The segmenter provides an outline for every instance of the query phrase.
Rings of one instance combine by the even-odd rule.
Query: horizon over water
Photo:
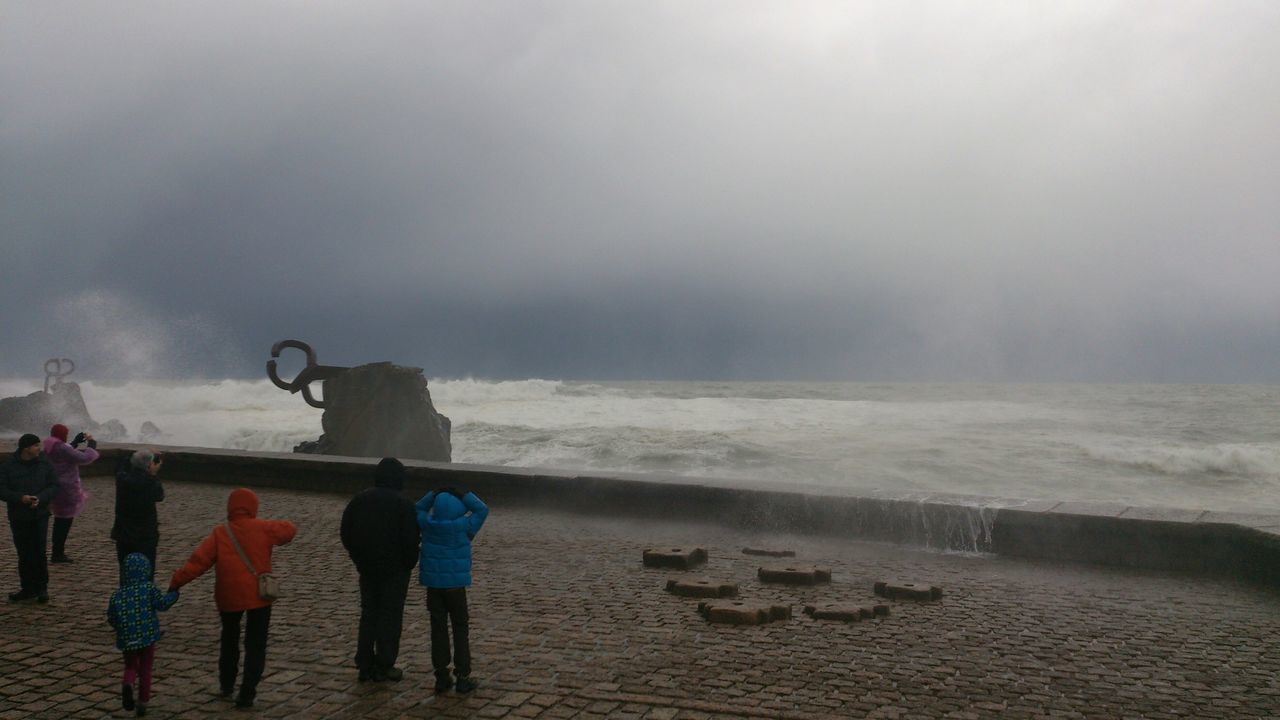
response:
[[[454,462],[553,468],[578,471],[659,473],[813,487],[854,495],[872,492],[915,496],[936,493],[1280,513],[1280,385],[1135,385],[927,383],[490,381],[465,379],[429,381],[433,402],[451,421]],[[150,420],[166,433],[163,444],[280,451],[319,437],[321,412],[267,380],[227,380],[84,382],[80,384],[90,413],[99,422],[118,417],[134,438],[143,421]],[[0,397],[30,394],[42,381],[0,379]]]

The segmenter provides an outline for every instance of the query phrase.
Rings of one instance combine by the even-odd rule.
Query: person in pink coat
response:
[[[65,554],[65,544],[74,519],[82,512],[88,494],[83,488],[78,467],[94,462],[99,456],[92,433],[79,433],[71,444],[67,442],[69,431],[64,424],[54,424],[50,431],[50,436],[43,440],[43,453],[54,467],[60,491],[49,506],[54,519],[51,563],[68,563],[72,560]],[[81,442],[87,442],[87,447],[82,450],[77,447]]]

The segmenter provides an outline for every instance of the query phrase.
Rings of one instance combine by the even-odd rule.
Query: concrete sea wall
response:
[[[941,495],[849,497],[818,487],[772,487],[725,480],[637,474],[597,475],[539,469],[407,461],[406,493],[415,498],[430,489],[448,486],[477,491],[490,505],[519,504],[601,515],[706,521],[770,531],[863,538],[951,551],[962,551],[1133,568],[1186,571],[1239,578],[1280,587],[1280,516],[1098,504]],[[167,447],[163,475],[167,482],[200,482],[349,494],[369,486],[376,459],[212,449]],[[103,458],[82,470],[86,476],[111,474],[116,463],[139,446],[103,444]]]

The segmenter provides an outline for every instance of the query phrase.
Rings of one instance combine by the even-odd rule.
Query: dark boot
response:
[[[436,671],[435,674],[436,679],[434,691],[438,695],[446,692],[452,688],[454,684],[450,673],[448,669],[440,671]]]
[[[459,677],[456,681],[456,689],[458,693],[463,694],[469,693],[476,689],[477,684],[471,677]]]
[[[133,695],[133,687],[128,684],[122,684],[122,689],[121,693],[122,697],[122,705],[125,710],[133,710],[135,707],[135,703]]]

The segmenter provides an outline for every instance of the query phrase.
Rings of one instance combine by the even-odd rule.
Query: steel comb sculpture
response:
[[[44,388],[44,392],[48,393],[50,389],[50,381],[53,380],[53,385],[61,385],[62,379],[72,374],[75,369],[75,363],[71,360],[67,358],[55,358],[47,359],[44,365],[45,375]]]
[[[323,399],[315,399],[310,386],[312,382],[327,380],[351,369],[346,367],[318,365],[316,357],[316,353],[310,345],[300,340],[286,339],[275,343],[271,350],[271,358],[266,365],[268,377],[278,387],[291,393],[301,393],[308,405],[323,410],[326,406]],[[283,381],[278,374],[276,361],[285,348],[299,349],[305,353],[307,364],[290,382]]]

